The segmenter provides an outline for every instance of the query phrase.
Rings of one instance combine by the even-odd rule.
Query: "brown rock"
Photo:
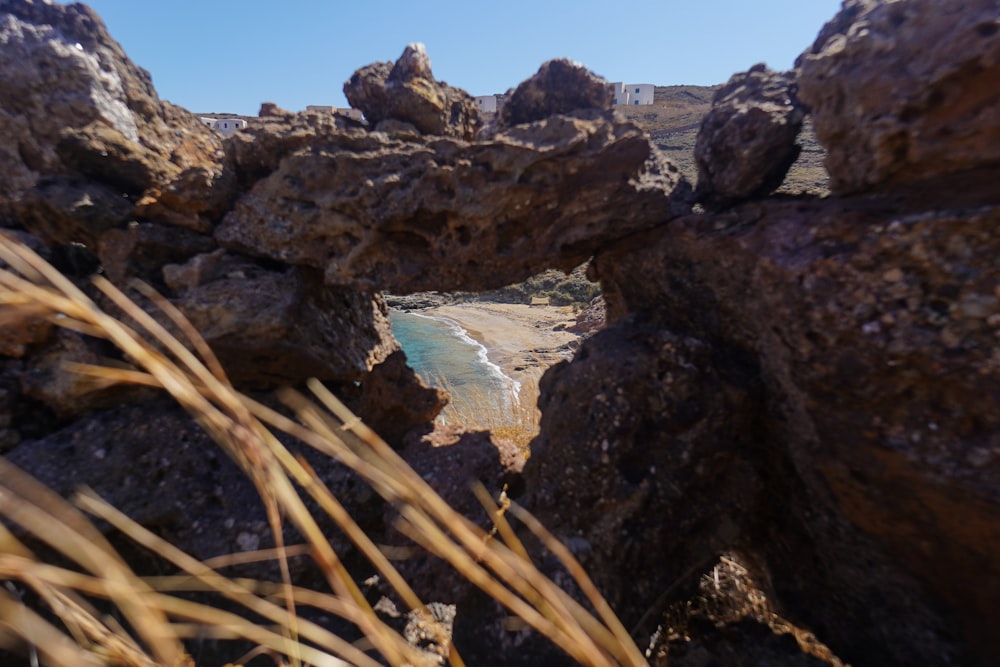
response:
[[[399,454],[452,508],[485,530],[490,528],[489,517],[471,490],[478,483],[494,498],[499,498],[502,489],[520,485],[519,466],[524,457],[511,454],[509,446],[495,440],[485,431],[469,431],[441,428],[421,437],[420,432],[410,432]],[[525,638],[503,629],[503,617],[497,614],[497,604],[441,559],[431,556],[397,531],[387,530],[387,543],[410,550],[410,557],[395,562],[395,566],[421,599],[438,598],[456,606],[457,611],[454,640],[464,660],[469,664],[558,664],[545,659],[553,657],[551,650],[541,652],[541,659],[525,648]],[[400,517],[396,507],[385,506],[384,523],[387,528],[395,525]],[[393,595],[386,586],[386,594]]]
[[[752,467],[751,448],[754,415],[753,378],[708,345],[694,339],[672,334],[631,316],[587,339],[570,363],[563,362],[549,369],[540,383],[541,430],[524,471],[528,493],[523,502],[550,529],[569,546],[629,628],[652,619],[644,613],[658,604],[662,595],[689,576],[705,570],[719,551],[738,540],[761,485]],[[656,626],[645,625],[642,631],[651,635]]]
[[[119,223],[125,214],[119,201],[106,216],[98,213],[104,202],[123,196],[131,207],[142,194],[155,199],[189,169],[204,169],[212,181],[222,175],[220,140],[193,115],[158,100],[147,73],[131,63],[92,10],[84,6],[8,1],[1,4],[0,35],[5,57],[0,62],[0,170],[6,175],[0,189],[0,213],[53,241],[91,243],[100,230]],[[49,194],[35,189],[51,187],[52,179],[69,187],[56,209],[67,214],[40,225],[34,205]],[[186,217],[196,217],[211,206],[203,203],[204,190],[176,188],[168,208],[180,208]]]
[[[145,281],[159,284],[163,265],[177,262],[182,262],[195,255],[213,250],[215,244],[211,237],[186,230],[149,223],[133,223],[123,228],[112,229],[103,233],[98,240],[97,251],[106,276],[115,283],[123,285],[128,278],[138,277]]]
[[[817,136],[828,152],[827,163],[833,192],[847,193],[971,169],[981,165],[1000,162],[1000,108],[995,99],[1000,84],[1000,20],[995,0],[972,0],[958,8],[943,0],[908,0],[901,2],[865,2],[846,2],[843,10],[821,33],[812,48],[799,57],[799,97],[812,111]]]
[[[53,325],[45,318],[0,309],[0,357],[23,358],[30,347],[48,340],[53,331]],[[36,252],[48,254],[38,238],[28,233],[14,230],[0,229],[0,244],[16,242],[26,245]],[[0,385],[0,421],[4,418],[5,398],[11,394]],[[9,269],[8,265],[0,259],[0,269]],[[0,423],[0,429],[5,429],[9,424]]]
[[[149,390],[128,386],[105,387],[88,376],[71,370],[71,364],[97,365],[103,361],[93,340],[71,331],[57,329],[44,346],[34,352],[30,359],[30,363],[19,377],[20,391],[23,396],[42,403],[61,420],[76,418],[93,409],[103,408],[128,400],[138,400],[149,395]]]
[[[996,600],[1000,586],[1000,455],[1000,361],[996,356],[998,295],[1000,245],[992,231],[1000,221],[997,206],[969,210],[942,206],[954,190],[946,185],[934,212],[900,199],[837,200],[746,205],[725,216],[683,218],[659,233],[639,235],[594,259],[613,322],[637,312],[671,330],[704,339],[761,377],[764,404],[750,448],[767,478],[765,501],[755,512],[758,527],[743,538],[769,565],[779,604],[852,664],[906,665],[934,655],[938,664],[955,664],[995,654]]]
[[[237,148],[237,172],[261,174],[275,167],[242,196],[215,232],[219,244],[231,250],[323,269],[327,283],[398,293],[432,290],[486,290],[519,281],[552,266],[569,272],[609,239],[660,223],[690,208],[684,200],[690,189],[675,167],[656,152],[638,128],[615,121],[612,113],[589,110],[514,127],[481,144],[446,138],[415,142],[352,128],[318,134],[293,135],[304,147],[274,137],[263,127],[253,142],[276,148],[264,152],[270,163],[254,167],[259,148]]]
[[[311,377],[342,383],[362,381],[372,369],[399,348],[391,332],[385,305],[381,298],[347,289],[323,286],[315,271],[293,267],[278,271],[265,269],[247,261],[223,264],[226,273],[204,275],[197,285],[181,292],[174,302],[208,342],[234,382],[242,386],[269,387],[300,383]]]
[[[744,73],[735,75],[715,93],[711,110],[704,118],[695,144],[695,157],[698,167],[698,192],[702,200],[717,206],[751,198],[765,196],[780,186],[789,168],[798,156],[800,148],[795,142],[804,120],[804,110],[795,98],[792,74],[773,72],[760,63]]]
[[[566,114],[574,111],[595,109],[602,111],[611,110],[615,96],[606,81],[595,75],[582,65],[566,59],[556,59],[544,63],[535,75],[520,84],[507,98],[499,116],[497,126],[501,129],[524,123],[539,121],[557,114]]]
[[[373,369],[363,382],[358,414],[389,443],[397,446],[401,444],[404,436],[415,427],[432,424],[448,402],[448,393],[441,389],[427,386],[408,365],[405,353],[397,349]]]
[[[377,129],[384,120],[397,120],[410,124],[423,134],[458,137],[467,140],[473,139],[482,124],[475,101],[464,91],[437,81],[432,74],[429,58],[423,45],[417,43],[408,45],[396,63],[376,63],[358,70],[344,86],[344,93],[351,106],[362,111],[371,126]]]

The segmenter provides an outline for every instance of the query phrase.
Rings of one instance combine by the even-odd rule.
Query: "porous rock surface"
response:
[[[173,118],[200,140],[138,157],[115,116],[95,124],[102,96],[82,95],[86,124],[18,112],[12,95],[0,94],[0,110],[19,132],[0,131],[3,166],[11,171],[0,201],[3,221],[80,283],[96,266],[118,282],[137,276],[154,284],[206,329],[244,387],[299,382],[306,370],[323,369],[350,403],[391,424],[391,435],[428,479],[466,512],[460,490],[474,477],[495,492],[502,483],[570,547],[642,645],[653,632],[667,603],[681,599],[724,550],[745,554],[778,610],[855,666],[991,665],[999,653],[1000,541],[1000,190],[995,2],[848,0],[785,81],[812,111],[834,182],[832,197],[765,198],[766,190],[721,190],[726,211],[691,214],[688,189],[639,132],[603,107],[597,89],[577,101],[550,75],[567,64],[549,65],[526,87],[529,111],[474,137],[462,112],[446,128],[392,112],[373,124],[276,110],[220,145],[181,111],[152,102],[132,119]],[[381,326],[385,309],[375,292],[492,288],[547,267],[575,266],[592,254],[591,276],[601,281],[609,323],[541,380],[542,427],[521,477],[504,467],[482,435],[455,438],[462,449],[429,449],[420,429],[440,407],[440,397],[416,382]],[[209,461],[207,474],[160,431],[195,437],[190,422],[162,404],[117,405],[66,424],[67,415],[102,407],[60,394],[35,375],[75,350],[96,359],[110,352],[90,340],[19,322],[0,366],[0,449],[63,492],[95,473],[129,512],[155,523],[197,553],[199,534],[209,531],[214,545],[261,543],[265,528],[227,523],[208,486],[228,477]],[[144,78],[123,57],[103,73],[81,66],[77,53],[120,53],[92,14],[77,7],[7,1],[2,44],[23,55],[25,82],[12,61],[3,60],[1,85],[31,99],[32,53],[67,52],[76,91]],[[404,566],[422,591],[443,590],[456,603],[455,634],[460,650],[484,664],[566,664],[566,658],[523,631],[511,631],[495,604],[420,555]],[[417,48],[396,63],[367,67],[355,75],[376,109],[393,106],[392,70],[421,89],[437,85]],[[356,508],[373,537],[392,541],[391,515],[333,466],[320,473],[363,505]],[[704,637],[683,664],[722,664],[740,642],[768,643],[745,625],[729,629],[740,641]],[[174,486],[202,504],[170,514],[171,500],[145,508],[150,483],[165,495]],[[537,563],[568,589],[573,584],[551,555],[528,540]],[[739,135],[722,131],[707,139],[721,155],[740,156]],[[325,326],[343,327],[345,350],[332,353]],[[190,170],[170,157],[204,149]],[[130,110],[132,96],[106,94]],[[163,228],[184,229],[172,245]]]
[[[607,83],[583,66],[567,59],[555,59],[542,65],[537,73],[514,89],[508,96],[499,114],[498,127],[504,128],[545,119],[551,115],[567,113],[579,109],[608,110],[612,108],[614,95]]]
[[[191,192],[190,185],[211,189],[222,176],[220,138],[190,113],[158,99],[148,73],[133,64],[106,31],[97,14],[82,4],[62,6],[45,1],[4,0],[0,5],[0,42],[5,56],[0,63],[0,169],[4,175],[0,188],[0,217],[23,220],[50,241],[93,243],[101,230],[123,224],[136,209],[155,211],[165,223],[204,228],[219,199]]]
[[[768,194],[780,186],[789,168],[799,155],[800,148],[795,142],[805,117],[805,110],[796,98],[794,90],[794,73],[775,73],[759,63],[746,72],[736,74],[715,93],[711,109],[703,120],[696,141],[694,154],[698,169],[698,190],[701,201],[718,206]]]
[[[1000,111],[996,103],[996,92],[1000,87],[1000,11],[995,0],[972,0],[958,5],[947,0],[907,0],[899,3],[873,0],[848,0],[840,14],[823,29],[812,47],[799,57],[799,98],[811,111],[817,136],[827,149],[831,190],[840,193],[858,192],[881,184],[896,183],[953,173],[989,162],[1000,163]]]
[[[277,169],[256,181],[237,201],[214,232],[219,245],[238,252],[321,269],[328,284],[387,290],[397,294],[434,290],[483,291],[520,281],[549,267],[568,271],[584,262],[598,246],[632,231],[649,227],[689,209],[686,198],[690,188],[673,165],[660,156],[637,127],[617,121],[612,112],[584,109],[512,127],[485,141],[470,142],[450,137],[425,138],[348,128],[336,134],[312,131],[309,145],[282,144],[268,137],[256,140],[276,147],[270,158],[281,162]],[[298,135],[300,119],[269,123],[258,134]]]
[[[370,124],[377,129],[382,121],[400,121],[411,125],[423,134],[453,136],[468,140],[474,139],[482,124],[476,103],[465,91],[437,81],[432,73],[430,59],[423,44],[416,43],[407,46],[400,58],[394,63],[376,63],[358,70],[344,86],[345,96],[353,108],[361,110]]]

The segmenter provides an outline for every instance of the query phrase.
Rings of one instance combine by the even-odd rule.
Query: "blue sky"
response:
[[[775,69],[787,69],[840,7],[840,0],[623,0],[552,2],[541,0],[496,0],[489,2],[449,0],[242,0],[91,0],[91,4],[134,62],[150,72],[159,95],[194,112],[227,112],[255,116],[262,102],[269,101],[294,111],[311,104],[346,106],[341,86],[357,68],[379,60],[395,60],[410,41],[425,43],[436,77],[476,95],[503,92],[533,74],[544,61],[557,57],[571,57],[612,82],[709,85],[724,82],[731,74],[763,61]]]

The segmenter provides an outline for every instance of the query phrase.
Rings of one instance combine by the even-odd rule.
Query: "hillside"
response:
[[[627,106],[615,107],[623,116],[645,130],[654,144],[668,155],[680,168],[687,178],[693,182],[697,182],[697,168],[694,161],[693,153],[695,142],[702,119],[710,109],[713,95],[718,86],[675,85],[671,86],[656,86],[653,105],[631,107]],[[828,190],[828,177],[823,161],[825,153],[816,140],[811,124],[808,119],[798,140],[803,148],[800,157],[792,167],[786,180],[779,192],[794,193],[825,194]]]

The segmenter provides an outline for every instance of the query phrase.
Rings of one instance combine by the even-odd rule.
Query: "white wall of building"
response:
[[[655,85],[651,84],[627,84],[630,105],[652,105],[654,100]]]
[[[211,128],[219,132],[224,136],[230,136],[239,130],[246,128],[248,124],[246,120],[238,118],[221,118],[201,117],[202,122]]]
[[[609,83],[615,97],[614,104],[619,105],[652,105],[654,100],[655,86],[652,84],[627,84],[620,82]]]
[[[608,85],[610,86],[614,95],[614,105],[628,104],[628,94],[624,83],[620,82],[615,82]]]
[[[497,104],[497,95],[486,95],[484,96],[477,96],[474,98],[480,112],[489,113],[496,113],[498,109]]]

